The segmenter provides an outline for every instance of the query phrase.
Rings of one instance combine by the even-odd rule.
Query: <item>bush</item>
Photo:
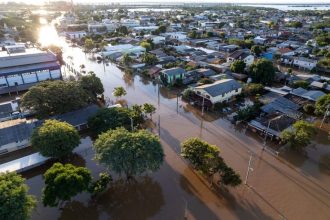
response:
[[[213,80],[212,80],[208,78],[203,78],[198,81],[198,82],[202,84],[209,84],[213,83]]]
[[[311,115],[314,114],[315,110],[315,106],[312,104],[305,104],[303,107],[303,108],[305,112],[306,113]]]
[[[247,84],[244,89],[244,93],[248,94],[249,95],[254,95],[254,96],[258,94],[261,94],[263,92],[264,86],[262,84],[256,83],[249,83],[251,84]]]

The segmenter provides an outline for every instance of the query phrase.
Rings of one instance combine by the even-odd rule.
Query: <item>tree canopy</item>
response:
[[[90,74],[85,76],[82,76],[79,80],[79,85],[80,85],[82,89],[84,89],[90,99],[89,102],[95,102],[97,98],[97,96],[103,94],[104,92],[104,88],[102,83],[100,79],[93,73]]]
[[[330,94],[326,94],[328,95],[325,95],[321,97],[316,101],[315,105],[315,109],[316,113],[320,115],[324,115],[327,109],[330,105]]]
[[[146,103],[144,104],[143,105],[143,110],[145,113],[146,114],[150,114],[150,117],[152,117],[152,114],[155,113],[156,109],[152,104]]]
[[[73,149],[80,144],[80,137],[77,130],[71,125],[65,122],[61,122],[56,120],[46,120],[42,126],[38,127],[34,130],[31,138],[31,142],[32,146],[36,148],[43,156],[47,157],[51,157],[60,158],[72,153]]]
[[[132,108],[129,109],[120,107],[115,107],[117,108],[103,108],[99,110],[96,114],[88,119],[88,125],[90,129],[93,133],[95,135],[97,135],[110,129],[114,129],[120,127],[124,127],[127,129],[131,129],[131,117],[133,120],[133,122],[135,126],[143,122],[141,119],[142,115],[142,111],[138,111],[132,107]]]
[[[164,153],[158,137],[145,130],[141,130],[134,132],[130,132],[123,128],[118,128],[115,130],[110,130],[100,135],[95,142],[94,147],[96,152],[95,155],[96,159],[101,163],[105,165],[111,170],[121,175],[124,174],[129,179],[148,171],[154,171],[158,170],[163,162],[164,157]]]
[[[289,147],[295,150],[301,150],[309,144],[313,134],[315,133],[315,128],[312,124],[305,121],[300,120],[300,121],[295,122],[292,127],[292,129],[288,129],[284,130],[281,134],[282,141],[289,144]]]
[[[262,52],[262,48],[261,50],[260,46],[256,45],[253,45],[251,48],[251,52],[257,56],[258,58]]]
[[[79,109],[87,105],[89,99],[88,95],[84,89],[75,81],[46,81],[38,84],[32,87],[23,95],[22,100],[22,107],[31,111],[35,113],[38,118],[45,118],[51,115],[61,114]]]
[[[219,173],[220,177],[219,183],[226,185],[232,186],[236,186],[241,184],[241,179],[239,175],[231,168],[225,163],[223,159],[220,155],[220,152],[217,146],[208,143],[198,138],[191,138],[181,143],[181,155],[188,160],[194,167],[196,169],[209,176],[213,176],[214,174]]]
[[[127,94],[126,90],[122,87],[121,86],[119,87],[114,88],[113,93],[114,96],[118,98],[119,96],[119,98],[126,95]]]
[[[30,219],[32,211],[36,206],[36,201],[35,197],[27,194],[28,188],[24,181],[26,180],[19,175],[13,172],[1,173],[0,176],[0,219],[7,220],[26,220]]]
[[[272,62],[265,59],[260,59],[258,60],[250,66],[250,72],[253,82],[257,83],[261,83],[265,85],[269,85],[274,81],[275,77],[275,70]]]
[[[158,58],[153,54],[148,53],[144,53],[142,56],[142,62],[146,63],[148,65],[154,65],[157,61],[158,63]]]
[[[64,165],[60,163],[55,163],[52,167],[48,169],[44,175],[45,184],[45,188],[43,190],[42,201],[45,206],[49,206],[53,207],[58,205],[60,201],[61,202],[70,200],[74,196],[84,191],[88,191],[92,178],[90,172],[87,168],[81,167],[77,167],[71,164],[66,164]]]
[[[245,67],[246,67],[246,63],[242,60],[235,60],[230,66],[230,70],[235,73],[244,73]]]

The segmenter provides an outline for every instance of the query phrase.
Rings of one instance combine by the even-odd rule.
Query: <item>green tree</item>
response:
[[[94,196],[96,196],[104,192],[107,188],[110,182],[112,182],[112,178],[109,174],[105,173],[100,173],[99,175],[99,179],[91,183],[88,189],[89,192]]]
[[[77,167],[71,164],[66,164],[64,165],[60,163],[55,163],[52,167],[48,169],[44,175],[45,185],[42,196],[42,201],[45,206],[55,207],[61,202],[69,201],[72,197],[84,191],[88,191],[92,178],[90,172],[87,168],[81,167]]]
[[[181,143],[181,155],[188,160],[194,167],[194,168],[211,177],[218,172],[220,175],[220,183],[225,185],[234,186],[241,184],[241,180],[239,174],[235,173],[235,171],[226,164],[223,159],[219,154],[220,153],[218,147],[214,145],[210,145],[210,144],[204,141],[197,138],[191,138]]]
[[[261,94],[263,92],[264,86],[262,84],[254,83],[251,83],[247,84],[244,88],[244,93],[247,93],[245,94],[256,96],[254,95]]]
[[[131,129],[131,119],[133,119],[133,121],[134,125],[138,125],[144,121],[142,120],[141,122],[141,117],[143,120],[142,111],[133,109],[133,108],[129,109],[120,107],[115,107],[117,108],[103,108],[99,110],[96,114],[88,119],[88,124],[89,128],[93,133],[96,136],[110,129],[114,129],[120,127],[124,127],[127,129]]]
[[[76,81],[45,81],[31,87],[28,92],[23,95],[22,100],[21,107],[35,113],[38,118],[45,118],[51,115],[61,114],[82,108],[88,104],[88,97],[86,93],[79,85]]]
[[[26,220],[30,219],[32,211],[36,206],[36,201],[35,197],[27,194],[28,188],[24,181],[26,180],[19,175],[13,172],[7,172],[5,173],[0,173],[0,219],[7,220]]]
[[[150,51],[152,48],[152,47],[151,43],[146,41],[142,41],[140,44],[140,46],[146,48],[146,51]]]
[[[116,29],[116,31],[122,34],[127,35],[129,33],[127,27],[125,26],[120,26],[120,27]]]
[[[130,55],[126,53],[126,55],[125,53],[122,59],[122,63],[127,66],[133,62],[133,59],[129,56]]]
[[[224,166],[222,170],[220,172],[220,181],[218,181],[222,184],[232,186],[234,187],[239,185],[243,182],[242,181],[239,174],[236,173],[231,167],[225,166]]]
[[[164,25],[161,25],[161,27],[160,25],[158,29],[160,33],[165,33],[167,29],[168,28]]]
[[[156,56],[152,54],[148,53],[144,53],[142,56],[142,62],[146,63],[148,65],[154,65],[157,61],[158,63],[158,60]]]
[[[119,98],[126,95],[127,94],[125,89],[124,88],[120,86],[121,87],[118,87],[114,88],[113,95],[117,98]]]
[[[288,129],[284,130],[281,134],[281,138],[283,142],[288,143],[289,147],[293,149],[298,151],[301,150],[309,144],[312,137],[315,132],[315,128],[312,124],[305,121],[300,120],[300,121],[295,122],[292,127],[292,129]]]
[[[295,88],[299,88],[300,87],[306,89],[308,88],[310,84],[309,83],[308,81],[300,80],[293,82],[292,86]]]
[[[246,63],[242,60],[235,60],[230,66],[230,70],[235,73],[244,73],[245,67],[246,67]]]
[[[208,143],[204,141],[197,138],[190,138],[182,143],[181,146],[181,154],[184,158],[188,159],[190,163],[194,166],[194,168],[203,172],[204,174],[211,175],[217,172],[218,170],[219,165],[221,162],[221,160],[219,160],[219,154],[220,152],[217,146],[208,144]]]
[[[259,47],[261,46],[255,45],[251,47],[251,52],[258,57],[259,57],[262,52],[262,49]]]
[[[189,38],[196,39],[198,36],[196,30],[194,30],[188,34]]]
[[[90,74],[85,76],[82,76],[79,80],[79,84],[81,88],[85,90],[86,94],[88,94],[89,100],[90,98],[89,102],[96,102],[97,96],[103,94],[104,92],[104,88],[102,83],[100,79],[93,73]]]
[[[84,46],[86,51],[89,52],[95,47],[94,41],[92,39],[88,38],[86,40],[85,38]]]
[[[51,157],[60,158],[66,156],[72,152],[74,148],[80,144],[80,137],[77,130],[71,125],[65,122],[61,122],[56,120],[47,120],[41,125],[43,126],[38,127],[34,130],[31,138],[31,142],[32,146],[36,148],[43,156],[47,157]]]
[[[269,85],[274,81],[275,77],[275,70],[272,62],[265,59],[260,59],[258,60],[250,66],[250,72],[253,82],[257,83],[261,83],[265,85]]]
[[[305,104],[303,107],[304,112],[308,114],[313,115],[315,111],[315,106],[313,104],[307,103],[309,104]]]
[[[143,110],[145,114],[150,114],[150,118],[152,118],[152,114],[155,113],[156,109],[152,104],[146,103],[144,104],[143,105]]]
[[[318,45],[321,46],[325,46],[330,45],[330,33],[322,33],[315,38],[315,39]]]
[[[330,103],[330,94],[326,94],[328,95],[325,95],[321,97],[316,101],[315,106],[315,110],[316,114],[323,115],[324,115],[327,109],[328,107],[329,109]]]
[[[95,155],[96,159],[101,163],[105,165],[111,170],[121,175],[125,174],[128,180],[147,171],[155,171],[159,169],[164,159],[164,153],[158,137],[145,130],[140,130],[136,132],[130,132],[123,128],[118,128],[115,130],[110,130],[100,135],[95,142],[94,147],[96,152]]]

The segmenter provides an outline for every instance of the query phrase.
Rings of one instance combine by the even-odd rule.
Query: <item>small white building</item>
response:
[[[187,34],[184,32],[168,32],[170,33],[165,33],[161,35],[167,37],[168,37],[173,40],[177,40],[178,41],[183,42],[187,41]]]
[[[84,31],[76,31],[74,32],[66,32],[66,36],[67,38],[72,40],[75,39],[80,39],[85,36],[86,36],[86,32]]]
[[[258,36],[253,39],[253,40],[255,44],[264,45],[264,44],[266,41],[266,39],[259,36]]]
[[[120,22],[122,26],[126,26],[127,28],[131,28],[140,26],[140,22],[139,20],[129,19],[122,19]]]
[[[293,63],[294,65],[299,67],[302,68],[306,69],[311,70],[316,67],[317,63],[317,60],[315,60],[303,57],[295,57]]]
[[[238,95],[242,93],[242,87],[240,83],[233,79],[222,79],[211,84],[207,84],[193,88],[193,90],[197,95],[202,97],[208,100],[213,104],[217,103],[226,102]]]
[[[155,44],[164,44],[166,39],[164,36],[150,35],[147,35],[143,36],[147,39],[153,40],[151,41]]]
[[[236,60],[243,60],[246,64],[248,66],[252,65],[255,59],[256,58],[252,55],[242,50],[237,50],[235,51],[227,57],[227,62],[232,63],[230,62],[234,62]]]

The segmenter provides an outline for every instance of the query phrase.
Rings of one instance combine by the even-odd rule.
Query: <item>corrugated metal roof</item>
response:
[[[54,54],[40,51],[39,53],[14,54],[6,56],[0,57],[0,69],[3,68],[13,67],[26,65],[43,63],[48,62],[56,62],[57,60],[56,56]]]
[[[29,65],[20,66],[16,66],[8,68],[0,68],[0,76],[10,75],[23,73],[36,71],[40,70],[51,69],[59,69],[60,67],[60,65],[56,62],[48,62],[46,63],[41,63]]]
[[[30,137],[35,126],[33,123],[29,123],[23,122],[25,123],[16,124],[16,125],[0,129],[0,146],[15,142],[22,141],[30,138]]]
[[[230,79],[223,79],[210,84],[208,84],[196,87],[196,89],[202,89],[206,91],[210,96],[215,97],[234,90],[238,89],[242,87],[240,83],[239,84],[236,80]]]

